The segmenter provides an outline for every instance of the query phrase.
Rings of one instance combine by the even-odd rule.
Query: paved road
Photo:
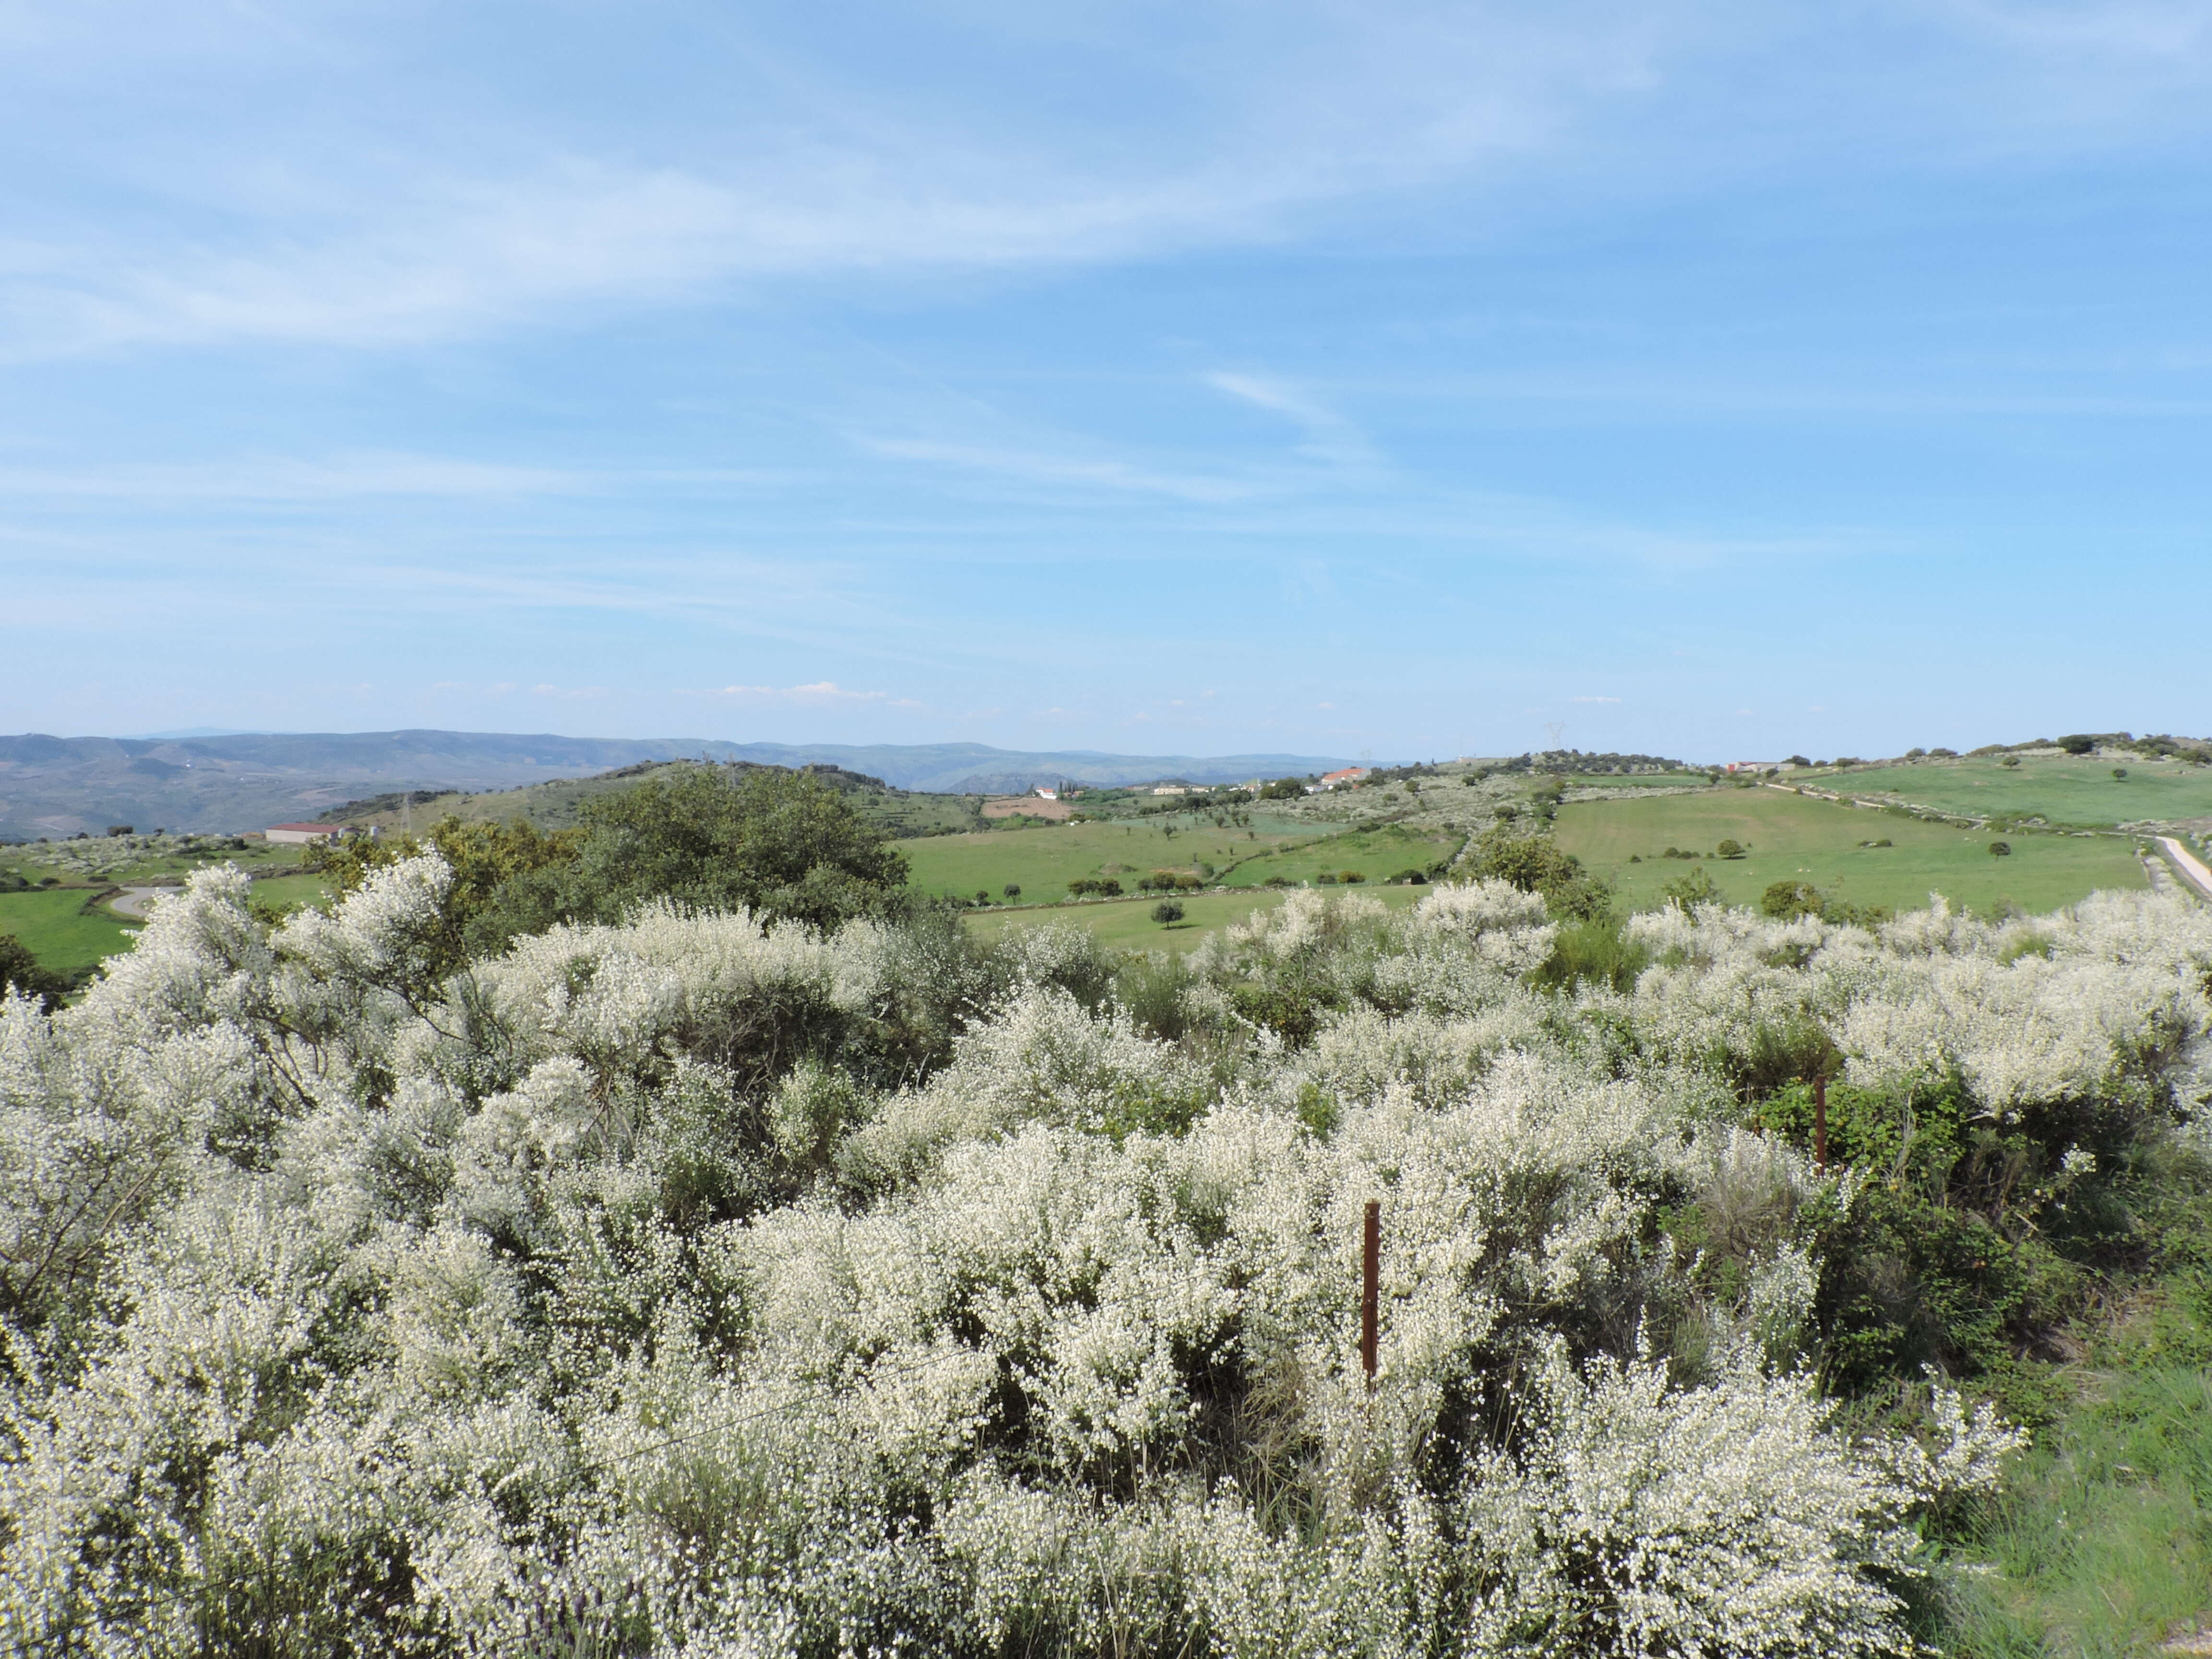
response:
[[[140,920],[145,919],[147,904],[155,897],[174,894],[181,890],[174,887],[154,886],[133,886],[125,888],[107,902],[107,908],[118,915]]]
[[[2156,840],[2166,850],[2180,878],[2197,890],[2200,896],[2212,901],[2212,870],[2189,851],[2185,844],[2174,837],[2159,836]]]

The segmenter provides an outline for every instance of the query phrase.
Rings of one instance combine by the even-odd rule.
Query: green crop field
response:
[[[2053,824],[2079,827],[2108,826],[2127,822],[2183,820],[2212,815],[2212,768],[2173,762],[2153,762],[2132,757],[2122,759],[2027,757],[2010,769],[1994,758],[1925,761],[1816,775],[1815,785],[1870,797],[1885,796],[1951,812],[2012,818],[2041,817]],[[2125,778],[2114,779],[2115,768],[2125,770]]]
[[[1225,885],[1257,886],[1273,875],[1300,884],[1324,872],[1357,871],[1373,884],[1409,868],[1421,868],[1458,850],[1459,837],[1434,837],[1390,825],[1319,836],[1312,828],[1223,829],[1184,818],[1174,825],[1153,821],[1091,823],[928,837],[898,843],[909,862],[911,888],[932,895],[971,896],[981,890],[996,897],[1007,883],[1017,884],[1028,901],[1056,901],[1072,879],[1111,876],[1128,885],[1155,869],[1192,870],[1203,860]]]
[[[1178,897],[1186,912],[1182,922],[1164,926],[1149,919],[1155,900],[1152,897],[1078,903],[1041,908],[1013,908],[970,913],[969,927],[979,939],[994,939],[1012,929],[1057,923],[1085,927],[1109,949],[1188,951],[1210,933],[1282,902],[1283,894],[1273,889],[1253,891],[1187,894]],[[1431,889],[1424,886],[1340,888],[1334,891],[1364,893],[1395,909],[1410,906]]]
[[[2100,888],[2142,888],[2147,881],[2131,842],[2121,837],[2007,834],[2012,856],[1995,859],[1986,849],[1996,836],[1768,789],[1727,790],[1632,800],[1571,803],[1559,809],[1555,832],[1559,845],[1616,886],[1627,909],[1651,908],[1664,902],[1662,887],[1700,868],[1710,873],[1724,900],[1755,907],[1768,884],[1784,879],[1807,880],[1847,902],[1903,909],[1923,907],[1931,890],[1942,892],[1954,906],[1985,911],[2008,902],[2032,912],[2059,908]],[[1750,850],[1742,860],[1671,860],[1661,856],[1667,847],[1711,854],[1722,839],[1735,839]],[[1881,838],[1894,842],[1885,848],[1861,845]]]
[[[15,936],[44,968],[71,975],[97,964],[103,958],[131,948],[135,926],[99,909],[89,915],[81,914],[92,891],[79,888],[0,894],[0,933]]]

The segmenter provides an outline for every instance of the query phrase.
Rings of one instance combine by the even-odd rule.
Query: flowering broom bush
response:
[[[2192,1133],[2212,1085],[2212,919],[2171,897],[2101,896],[2058,915],[1990,926],[1935,908],[1874,930],[1699,907],[1636,919],[1634,988],[1560,978],[1545,902],[1497,881],[1436,888],[1410,913],[1302,892],[1191,953],[1117,974],[1083,933],[1046,929],[988,950],[928,920],[814,928],[650,903],[618,925],[560,926],[451,971],[450,872],[434,854],[374,869],[343,902],[270,927],[234,872],[200,874],[75,1007],[0,1005],[0,1637],[9,1650],[115,1654],[1832,1655],[1914,1651],[1905,1617],[1928,1512],[1992,1488],[2021,1433],[1921,1363],[1972,1379],[2033,1298],[1952,1320],[1911,1354],[1868,1346],[1864,1256],[1911,1220],[1872,1206],[1911,1170],[1919,1204],[2006,1237],[2026,1201],[2094,1211],[2136,1148]],[[1361,1212],[1381,1201],[1381,1343],[1371,1382],[1358,1355]],[[1838,1389],[1868,1379],[1919,1401],[1856,1431],[1835,1414]],[[1836,1080],[1836,1155],[1815,1165],[1800,1083]]]

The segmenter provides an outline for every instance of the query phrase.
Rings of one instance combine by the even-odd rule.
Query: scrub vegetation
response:
[[[2107,892],[2033,918],[1979,920],[1942,904],[1864,924],[1670,902],[1622,921],[1607,890],[1534,823],[1474,838],[1463,879],[1236,898],[1245,915],[1195,945],[1117,952],[1067,925],[993,938],[919,896],[850,801],[808,780],[709,773],[593,807],[572,831],[441,825],[425,843],[339,849],[321,861],[339,896],[281,919],[241,872],[207,870],[70,1006],[0,1000],[0,1644],[113,1655],[1818,1655],[2121,1651],[2212,1611],[2212,915],[2171,894]],[[1361,1352],[1362,1212],[1380,1215],[1371,1374]]]

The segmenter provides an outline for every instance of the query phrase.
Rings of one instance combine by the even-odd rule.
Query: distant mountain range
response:
[[[411,730],[362,733],[255,733],[135,738],[0,736],[0,840],[100,833],[109,825],[232,832],[315,815],[365,793],[405,789],[499,790],[657,761],[705,757],[786,766],[828,763],[879,778],[898,788],[940,793],[1012,793],[1062,779],[1103,786],[1170,779],[1214,783],[1326,770],[1351,763],[1340,757],[1267,753],[1213,757],[1114,755],[1097,751],[1013,751],[972,744],[874,745],[744,744],[694,738],[629,739]]]

